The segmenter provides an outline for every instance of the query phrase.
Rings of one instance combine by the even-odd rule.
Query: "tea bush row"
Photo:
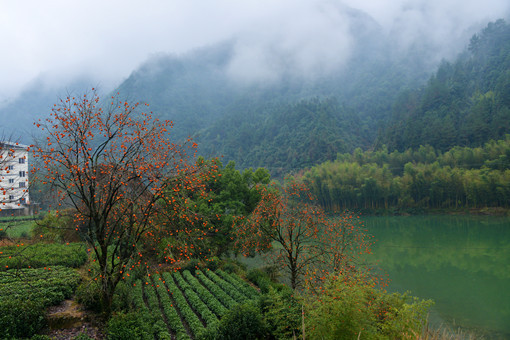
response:
[[[161,293],[159,294],[166,294],[167,292],[171,294],[176,304],[176,306],[185,320],[189,326],[191,331],[196,337],[204,332],[204,327],[199,319],[188,303],[186,299],[183,294],[179,288],[175,283],[173,278],[169,273],[165,273],[164,279],[166,287],[168,287],[168,290],[162,290],[161,284],[158,288]]]
[[[233,298],[236,302],[241,303],[245,302],[248,298],[235,286],[219,277],[219,276],[212,271],[210,270],[205,270],[204,272],[207,277],[209,278],[226,292]]]
[[[156,337],[160,339],[171,339],[171,336],[168,330],[164,321],[163,315],[161,311],[158,299],[156,292],[154,288],[150,286],[146,286],[144,290],[145,295],[148,303],[148,307],[152,314],[154,320],[153,329],[155,329]],[[180,337],[183,339],[187,339],[188,338]],[[164,307],[166,303],[163,303]]]
[[[203,286],[197,278],[193,276],[189,270],[182,271],[183,278],[189,283],[192,288],[200,297],[212,312],[218,317],[223,316],[228,310],[212,293]]]
[[[0,247],[0,271],[3,271],[14,268],[38,268],[57,265],[69,267],[78,268],[86,262],[88,257],[85,247],[80,243],[61,244],[53,243],[49,244],[43,243],[36,243],[36,244],[13,246]]]
[[[200,298],[198,294],[196,293],[188,282],[185,281],[180,272],[177,272],[172,275],[174,279],[186,297],[189,303],[194,310],[197,311],[205,322],[207,326],[210,326],[218,321],[218,319],[212,311],[208,307]],[[165,277],[171,275],[168,273],[164,273],[163,276]],[[167,278],[164,280],[168,282]]]
[[[215,272],[219,277],[228,282],[233,286],[239,291],[249,298],[252,299],[256,298],[260,295],[255,288],[251,286],[241,278],[239,276],[227,273],[221,270],[216,270]]]
[[[238,303],[220,287],[206,276],[201,270],[196,270],[195,274],[199,280],[213,295],[217,297],[219,301],[229,309],[235,307]]]
[[[65,299],[70,298],[80,281],[80,276],[76,271],[70,268],[59,266],[49,269],[33,269],[11,270],[0,272],[0,338],[30,337],[42,328],[45,324],[44,316],[46,307],[57,304]]]
[[[163,313],[166,317],[169,326],[176,335],[176,339],[189,339],[187,332],[176,309],[175,310],[174,304],[170,297],[164,284],[162,283],[159,285],[150,287],[145,285],[146,290],[155,290],[159,296],[162,309]]]

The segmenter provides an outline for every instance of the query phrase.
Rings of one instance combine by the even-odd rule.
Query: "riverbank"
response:
[[[510,216],[510,208],[498,207],[484,207],[480,208],[463,208],[453,209],[423,208],[403,208],[375,209],[368,209],[354,210],[364,216],[406,216],[429,215],[473,215],[496,216]]]

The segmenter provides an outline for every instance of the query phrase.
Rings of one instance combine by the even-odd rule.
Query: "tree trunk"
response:
[[[297,285],[297,275],[298,275],[296,266],[294,262],[294,261],[291,260],[290,266],[291,282],[291,287],[294,291],[296,289]]]
[[[101,307],[102,311],[102,315],[105,320],[108,320],[111,314],[112,303],[113,299],[113,290],[108,288],[103,285],[102,288]]]

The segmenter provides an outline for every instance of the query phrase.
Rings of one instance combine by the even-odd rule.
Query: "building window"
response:
[[[8,168],[8,170],[14,170],[14,165],[9,165]]]
[[[14,195],[9,195],[9,200],[14,200]]]
[[[19,171],[19,177],[25,177],[26,176],[26,172],[24,171]]]
[[[25,182],[20,182],[19,185],[20,188],[25,187]]]
[[[19,164],[24,164],[25,162],[25,158],[19,158]]]
[[[9,179],[9,183],[11,184],[14,183],[14,179],[10,178],[12,179]]]

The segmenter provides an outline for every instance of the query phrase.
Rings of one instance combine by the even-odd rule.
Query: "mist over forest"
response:
[[[510,190],[510,6],[509,0],[279,0],[209,1],[147,0],[142,4],[128,0],[73,2],[28,0],[21,2],[0,2],[0,43],[8,52],[0,54],[0,152],[2,195],[0,202],[0,338],[50,339],[55,334],[80,339],[256,339],[294,339],[301,334],[311,339],[364,338],[509,338]]]
[[[0,109],[4,129],[28,145],[36,133],[31,122],[48,114],[53,104],[68,94],[77,95],[95,86],[104,92],[119,92],[124,99],[149,103],[151,109],[159,118],[172,120],[175,125],[171,133],[175,141],[185,140],[190,136],[199,143],[199,153],[206,157],[224,156],[225,161],[234,160],[241,167],[266,167],[276,176],[301,170],[322,162],[335,160],[338,153],[351,153],[354,149],[373,150],[385,145],[391,150],[431,145],[444,151],[456,145],[478,146],[489,140],[503,137],[509,131],[506,108],[490,108],[497,116],[483,119],[484,105],[494,97],[502,104],[506,86],[505,59],[508,41],[508,28],[504,21],[466,23],[467,18],[451,18],[464,29],[453,30],[440,22],[436,13],[426,6],[417,12],[411,9],[388,29],[381,18],[375,18],[363,11],[346,5],[336,6],[330,4],[316,10],[302,26],[286,22],[271,36],[259,36],[248,32],[182,53],[154,53],[134,70],[116,88],[104,87],[91,76],[80,76],[67,83],[58,85],[41,75],[13,100],[7,100]],[[429,16],[438,20],[436,29],[425,29],[423,19]],[[417,21],[413,30],[406,26],[413,15]],[[328,12],[327,21],[318,22]],[[479,42],[476,47],[472,37],[477,37]],[[441,32],[451,34],[438,37]]]

